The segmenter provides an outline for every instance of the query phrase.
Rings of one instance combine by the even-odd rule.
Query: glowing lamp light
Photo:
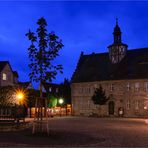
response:
[[[21,105],[24,101],[24,93],[22,92],[17,92],[16,96],[18,100],[19,105]]]
[[[22,105],[26,104],[26,100],[28,92],[26,90],[18,88],[17,87],[14,91],[14,95],[15,97],[14,98],[15,104]]]
[[[63,104],[64,100],[61,98],[60,100],[59,98],[59,103],[62,104]]]
[[[17,94],[17,98],[20,100],[22,100],[24,98],[24,94],[20,92],[20,93]]]

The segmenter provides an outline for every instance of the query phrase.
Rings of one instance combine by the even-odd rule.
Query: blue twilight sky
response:
[[[48,24],[48,31],[54,31],[62,39],[65,46],[60,52],[60,56],[56,59],[56,63],[62,64],[64,68],[64,72],[63,75],[59,74],[53,82],[58,83],[62,82],[65,77],[70,79],[76,67],[77,62],[79,58],[81,51],[84,51],[84,54],[89,54],[93,52],[97,53],[104,52],[108,52],[107,46],[113,42],[113,38],[112,34],[115,24],[115,20],[117,16],[118,18],[122,33],[122,41],[128,45],[130,49],[144,47],[148,47],[148,2],[130,2],[126,1],[122,2],[112,1],[108,2],[106,1],[102,2],[96,1],[92,2],[86,1],[64,1],[55,2],[49,1],[26,1],[22,2],[16,1],[8,1],[4,2],[0,1],[0,60],[7,60],[11,63],[13,70],[17,70],[19,74],[19,81],[25,81],[29,80],[28,73],[29,73],[27,53],[27,49],[30,44],[25,35],[29,28],[33,31],[35,31],[37,26],[36,25],[37,19],[43,16],[47,20]]]

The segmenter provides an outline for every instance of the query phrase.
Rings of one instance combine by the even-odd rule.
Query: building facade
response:
[[[43,83],[43,92],[50,94],[54,96],[60,96],[60,93],[59,95],[60,91],[60,85],[59,84],[49,83]]]
[[[108,52],[102,53],[97,54],[93,53],[89,55],[86,55],[82,52],[75,71],[72,77],[72,83],[71,87],[72,91],[71,96],[72,94],[72,106],[74,115],[83,115],[88,116],[95,113],[96,114],[106,116],[119,116],[121,115],[127,117],[148,117],[148,48],[132,49],[128,49],[128,45],[122,43],[121,31],[117,21],[113,33],[114,40],[113,44],[108,46]],[[94,90],[101,85],[105,91],[106,95],[110,98],[106,104],[101,106],[95,105],[94,104],[91,98],[94,93]]]

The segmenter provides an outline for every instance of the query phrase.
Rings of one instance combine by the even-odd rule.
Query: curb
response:
[[[0,132],[4,132],[17,131],[23,130],[31,127],[32,125],[32,123],[28,122],[29,123],[24,122],[26,123],[20,124],[18,125],[17,123],[12,125],[10,124],[11,125],[6,125],[0,126]]]

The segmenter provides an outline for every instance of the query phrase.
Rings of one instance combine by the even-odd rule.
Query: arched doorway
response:
[[[113,101],[110,101],[108,105],[109,115],[114,115],[114,107],[115,105]]]

